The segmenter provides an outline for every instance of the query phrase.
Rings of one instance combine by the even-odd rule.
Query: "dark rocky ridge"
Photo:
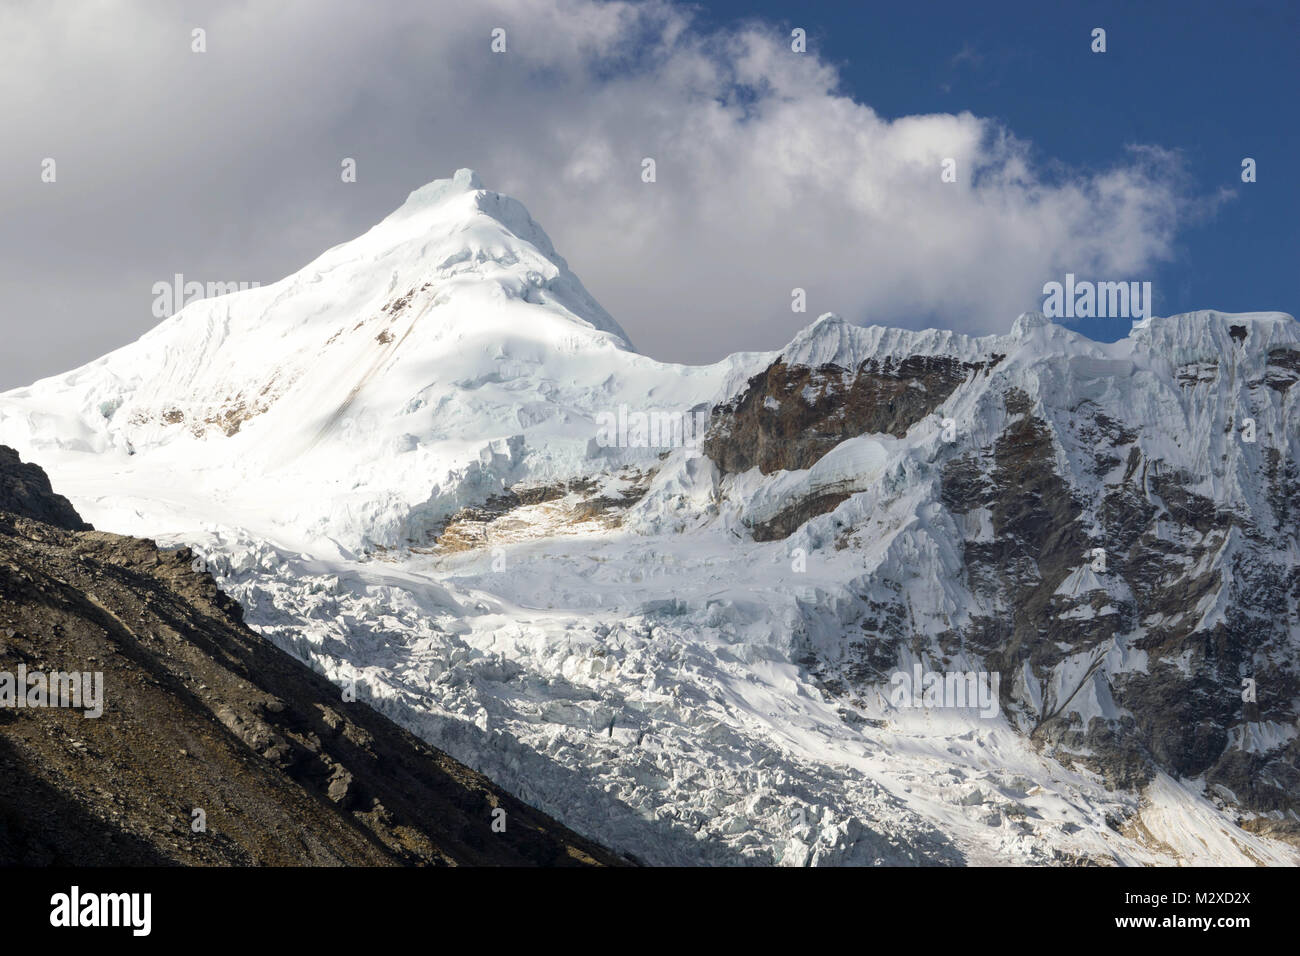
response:
[[[864,434],[890,434],[901,438],[911,426],[931,413],[973,374],[996,365],[1003,356],[992,356],[988,363],[969,363],[947,356],[918,355],[900,361],[868,359],[853,371],[831,364],[814,369],[801,365],[787,365],[781,358],[752,378],[736,399],[714,409],[702,451],[726,474],[743,472],[755,466],[765,475],[780,470],[807,469],[844,439]]]
[[[17,452],[7,446],[0,446],[0,511],[24,516],[64,530],[85,531],[92,530],[91,525],[83,521],[66,498],[53,492],[48,476],[38,465],[22,462]]]
[[[838,490],[833,488],[800,498],[791,506],[781,511],[770,519],[754,523],[750,528],[750,533],[755,541],[763,542],[783,539],[788,537],[811,518],[832,511],[851,496],[852,492],[848,490]]]
[[[598,865],[624,862],[501,790],[485,778],[425,744],[361,702],[345,702],[339,689],[246,628],[239,605],[222,593],[188,550],[161,551],[153,542],[90,531],[67,501],[52,492],[42,470],[0,447],[0,670],[103,672],[104,716],[88,720],[79,709],[0,707],[0,864],[345,864]],[[493,810],[505,810],[506,832],[493,832]],[[206,813],[206,831],[192,832],[193,810]]]

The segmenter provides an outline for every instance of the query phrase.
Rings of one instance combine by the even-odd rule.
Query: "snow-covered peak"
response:
[[[1027,337],[1036,330],[1048,327],[1053,322],[1040,312],[1025,312],[1018,316],[1014,322],[1010,333],[1013,338],[1022,339]]]
[[[333,539],[351,547],[404,540],[411,527],[448,502],[479,497],[533,472],[574,474],[599,464],[587,462],[595,415],[645,400],[668,378],[681,383],[662,397],[669,412],[705,402],[734,363],[665,375],[663,366],[634,352],[623,330],[592,297],[521,203],[487,189],[470,169],[414,190],[402,205],[358,238],[331,248],[296,273],[267,286],[191,302],[135,342],[85,366],[0,396],[0,436],[63,476],[65,463],[91,458],[151,482],[201,485],[210,501],[235,492],[265,502],[268,524],[294,544]],[[135,510],[106,488],[88,508],[108,507],[129,525]]]
[[[396,290],[406,282],[414,286],[433,279],[463,276],[499,283],[506,295],[535,303],[544,298],[567,311],[569,320],[615,336],[630,348],[630,338],[584,288],[542,228],[516,199],[485,189],[477,172],[461,168],[450,179],[436,180],[410,193],[405,202],[362,236],[328,251],[285,283],[305,275],[314,283],[320,276],[355,263],[364,268],[349,278],[364,284],[372,276],[381,294]]]
[[[457,170],[451,178],[435,180],[412,191],[402,205],[381,222],[390,222],[412,218],[430,210],[438,208],[486,189],[478,174],[474,170],[463,168]]]
[[[1008,334],[974,337],[947,330],[910,330],[877,326],[857,326],[832,313],[825,313],[799,333],[779,353],[784,363],[815,368],[829,364],[852,370],[866,360],[894,361],[921,355],[945,356],[971,362],[984,362],[998,354],[1008,359],[1008,366],[1032,367],[1054,358],[1089,366],[1092,361],[1126,361],[1170,375],[1170,367],[1196,362],[1244,361],[1262,367],[1270,351],[1300,344],[1300,326],[1289,314],[1278,312],[1228,313],[1207,310],[1162,317],[1151,317],[1134,324],[1128,336],[1113,343],[1096,342],[1038,312],[1024,312],[1014,320]]]
[[[998,337],[975,338],[948,330],[929,329],[917,331],[879,326],[857,326],[832,313],[825,313],[798,334],[780,354],[784,364],[807,366],[813,368],[829,364],[852,370],[868,359],[898,361],[917,354],[943,355],[974,360],[985,356],[999,344]]]
[[[234,436],[274,409],[290,409],[300,428],[359,400],[363,389],[401,368],[404,403],[424,386],[455,373],[472,378],[476,365],[508,357],[540,361],[547,355],[632,349],[625,333],[586,290],[527,211],[518,201],[484,190],[475,172],[460,169],[451,179],[435,181],[413,192],[402,206],[358,238],[332,248],[291,276],[259,288],[191,301],[138,340],[82,368],[9,393],[0,420],[14,416],[13,402],[34,401],[46,416],[68,414],[58,429],[27,420],[33,444],[133,452],[189,434]]]
[[[1267,352],[1269,348],[1283,347],[1300,343],[1300,327],[1291,315],[1279,312],[1224,313],[1212,310],[1202,310],[1166,317],[1151,317],[1135,323],[1126,341],[1136,350],[1162,354],[1171,358],[1184,357],[1189,361],[1198,356],[1221,356],[1236,353],[1241,345],[1249,343],[1251,351]]]

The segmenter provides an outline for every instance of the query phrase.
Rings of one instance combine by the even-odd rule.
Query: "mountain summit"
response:
[[[632,351],[626,334],[589,294],[521,203],[483,188],[475,172],[464,169],[412,192],[402,206],[360,237],[330,249],[304,268],[274,284],[190,303],[135,342],[81,368],[8,393],[0,404],[0,429],[50,464],[65,454],[94,453],[124,472],[184,474],[215,499],[274,475],[257,493],[282,517],[283,539],[298,541],[304,524],[354,547],[371,542],[395,544],[406,512],[429,496],[430,478],[473,465],[531,424],[562,425],[563,409],[611,388],[609,377],[648,363]],[[363,521],[298,508],[349,495],[360,484],[382,494],[347,506],[367,511]]]

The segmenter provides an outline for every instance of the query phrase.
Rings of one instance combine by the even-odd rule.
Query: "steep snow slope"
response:
[[[261,633],[339,682],[353,681],[385,713],[583,833],[652,862],[910,863],[999,862],[1298,862],[1294,849],[1265,835],[1291,833],[1296,701],[1295,397],[1300,335],[1289,316],[1200,314],[1148,320],[1115,345],[1092,343],[1035,315],[1022,316],[1006,337],[856,328],[825,316],[779,353],[739,354],[710,367],[667,366],[636,354],[521,207],[463,172],[417,191],[393,216],[276,285],[191,305],[137,342],[79,370],[0,396],[0,439],[41,464],[95,526],[197,547]],[[999,674],[996,710],[897,707],[889,682],[914,668]],[[691,416],[700,409],[712,417],[703,447],[639,447],[636,416]],[[1240,677],[1259,676],[1261,710],[1242,711]],[[1241,439],[1242,418],[1253,417],[1257,441]],[[1274,621],[1248,621],[1252,603]]]
[[[599,469],[599,460],[587,463],[593,411],[631,402],[644,410],[665,380],[661,366],[631,351],[624,332],[593,300],[519,202],[484,190],[471,170],[413,192],[404,205],[362,237],[337,247],[282,282],[191,304],[134,343],[80,369],[7,394],[0,429],[50,463],[69,453],[94,453],[99,463],[88,479],[109,478],[103,496],[141,495],[116,504],[149,514],[161,499],[196,521],[222,515],[223,501],[235,498],[239,516],[254,512],[272,539],[306,549],[331,538],[346,551],[419,539],[443,505],[468,500],[517,476],[565,474]],[[729,366],[672,376],[672,403],[703,401]],[[96,496],[85,487],[73,495]]]

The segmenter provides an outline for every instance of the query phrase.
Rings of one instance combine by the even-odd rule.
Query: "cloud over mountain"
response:
[[[347,3],[219,4],[199,10],[140,5],[127,10],[18,7],[0,13],[0,70],[8,79],[39,74],[43,63],[61,63],[58,82],[0,84],[12,142],[27,144],[0,157],[0,297],[14,314],[49,317],[18,330],[0,381],[14,385],[118,345],[150,326],[148,289],[178,271],[198,279],[272,281],[377,219],[413,187],[458,166],[474,166],[497,190],[523,196],[638,346],[658,358],[706,362],[737,348],[777,347],[810,318],[790,311],[791,289],[805,288],[810,315],[833,309],[849,319],[1002,331],[1008,316],[1035,306],[1043,281],[1066,271],[1131,279],[1168,254],[1180,220],[1199,204],[1184,187],[1176,154],[1136,146],[1106,170],[1081,173],[1044,157],[996,120],[967,113],[886,117],[841,92],[836,65],[819,58],[815,33],[805,54],[791,52],[790,25],[755,22],[719,29],[673,4],[490,0],[468,7],[434,3],[375,12]],[[59,161],[57,184],[41,183],[38,166],[46,155]],[[357,159],[358,183],[341,183],[340,162]],[[194,28],[206,30],[207,53],[190,51]],[[940,182],[941,163],[956,160],[956,183]],[[645,157],[656,159],[657,182],[640,179]],[[506,53],[491,52],[491,32],[505,29]]]

